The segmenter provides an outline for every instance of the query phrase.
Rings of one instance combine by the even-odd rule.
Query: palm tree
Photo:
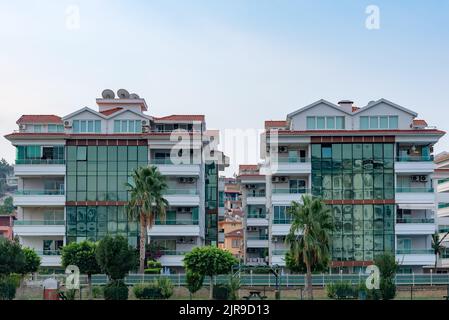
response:
[[[165,178],[154,165],[150,167],[142,167],[135,169],[131,175],[134,181],[126,184],[130,193],[130,200],[126,207],[128,217],[133,220],[138,218],[140,222],[140,238],[139,251],[140,255],[139,262],[139,269],[140,273],[144,273],[145,263],[145,248],[147,237],[147,229],[153,227],[156,216],[165,219],[165,213],[168,206],[168,201],[162,196],[168,187]]]
[[[292,222],[289,234],[287,235],[286,240],[290,247],[291,254],[298,264],[304,263],[306,267],[306,286],[305,290],[309,299],[313,299],[312,278],[312,270],[316,265],[329,260],[330,253],[331,233],[334,227],[331,211],[321,199],[312,197],[308,195],[302,195],[302,204],[293,201],[288,211],[292,218]]]
[[[449,232],[447,232],[440,240],[440,236],[438,232],[436,232],[436,233],[432,235],[432,249],[434,250],[435,258],[435,272],[436,270],[438,261],[438,257],[442,254],[445,249],[446,248],[442,245],[441,244],[444,240],[449,234]]]

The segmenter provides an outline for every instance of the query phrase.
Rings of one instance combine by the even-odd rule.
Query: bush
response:
[[[155,286],[161,290],[162,297],[165,299],[168,299],[173,295],[174,287],[170,279],[169,278],[161,277],[162,278],[158,278],[155,282]]]
[[[92,289],[92,296],[94,299],[98,298],[102,298],[103,296],[103,288],[100,286],[93,286]]]
[[[219,285],[214,286],[213,291],[213,299],[216,300],[228,300],[230,291],[228,285],[221,284],[217,284]]]
[[[158,261],[150,260],[148,261],[147,262],[147,267],[144,271],[145,274],[160,274],[162,268],[162,264]]]
[[[199,290],[200,290],[203,284],[204,279],[204,275],[203,275],[189,271],[187,271],[186,276],[187,287],[191,295],[192,294],[193,294]]]
[[[332,299],[354,299],[358,297],[358,288],[354,288],[352,284],[350,282],[343,281],[339,282],[332,283],[326,286],[327,294],[328,297]]]
[[[77,289],[69,289],[65,291],[65,294],[67,298],[67,300],[74,300],[76,299]]]
[[[241,286],[240,279],[237,277],[230,276],[228,286],[227,284],[229,291],[229,300],[237,300],[239,299],[238,294],[238,292]]]
[[[133,292],[135,296],[137,299],[146,300],[150,299],[152,300],[156,300],[163,299],[163,296],[161,292],[161,289],[155,286],[155,284],[138,284],[133,287]]]
[[[17,284],[15,279],[11,277],[6,276],[4,277],[0,277],[0,300],[13,300],[15,297],[16,292]]]
[[[121,280],[111,280],[104,288],[103,293],[105,300],[127,300],[128,298],[128,288],[125,283]]]
[[[388,278],[382,278],[380,282],[380,289],[381,295],[383,300],[390,300],[394,298],[396,294],[396,286],[394,282],[394,279]]]

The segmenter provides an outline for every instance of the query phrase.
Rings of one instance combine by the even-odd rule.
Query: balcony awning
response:
[[[433,204],[421,204],[417,203],[413,204],[400,204],[402,203],[398,204],[398,208],[402,209],[406,209],[425,210],[435,210],[435,205]]]

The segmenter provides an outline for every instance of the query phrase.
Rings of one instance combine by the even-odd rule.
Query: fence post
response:
[[[432,277],[433,279],[432,275],[433,277],[433,272],[431,268],[430,271],[430,286],[432,286],[432,279],[433,281]]]
[[[268,276],[268,286],[271,287],[271,273],[269,273]]]
[[[343,271],[344,270],[340,269],[340,280],[342,283],[343,279]]]
[[[289,275],[290,274],[286,273],[286,285],[288,288],[289,284]],[[282,275],[279,276],[282,277]]]
[[[251,269],[250,271],[250,283],[252,287],[253,285],[253,273]]]
[[[412,274],[412,286],[415,286],[415,276],[413,271]]]
[[[182,286],[181,285],[181,275],[182,274],[178,273],[178,287]]]

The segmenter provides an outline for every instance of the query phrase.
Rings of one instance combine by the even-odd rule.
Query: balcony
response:
[[[14,205],[17,206],[65,206],[65,194],[64,190],[44,190],[34,189],[32,190],[19,190],[15,192],[14,199]]]
[[[57,267],[61,266],[61,254],[59,250],[46,250],[42,251],[36,251],[36,252],[41,258],[41,266],[50,267]]]
[[[185,254],[190,252],[190,250],[164,250],[160,253],[162,253],[161,257],[157,259],[162,263],[163,266],[170,266],[174,267],[176,266],[180,267],[184,265],[183,261]]]
[[[170,158],[164,158],[162,159],[151,159],[149,164],[155,165],[163,175],[172,176],[200,176],[200,164],[174,164]]]
[[[268,248],[269,245],[268,240],[268,235],[259,235],[247,234],[246,239],[246,246],[249,248]]]
[[[396,258],[399,263],[403,265],[434,265],[435,261],[435,257],[434,253],[432,249],[397,249],[396,252]]]
[[[304,194],[310,194],[310,189],[302,188],[274,188],[272,191],[272,204],[275,205],[287,205],[291,204],[292,201],[296,201],[300,203],[301,203],[301,196]]]
[[[268,226],[268,218],[265,212],[260,213],[258,212],[249,212],[247,215],[247,217],[246,222],[247,226]]]
[[[310,158],[298,158],[280,157],[275,160],[271,162],[271,169],[274,174],[311,174],[311,165]]]
[[[175,220],[156,221],[153,227],[148,230],[148,235],[151,236],[193,236],[195,237],[200,235],[199,221],[191,219],[177,219]]]
[[[14,233],[20,236],[65,236],[65,220],[18,220],[14,222]]]
[[[285,259],[285,255],[288,251],[288,249],[274,249],[273,251],[272,249],[271,264],[274,265],[285,266],[286,264]]]
[[[435,233],[436,229],[435,220],[434,218],[396,218],[396,224],[395,229],[397,235],[403,235],[412,234],[417,235],[422,234],[422,235]]]
[[[64,176],[66,171],[65,160],[61,159],[17,159],[14,168],[14,172],[16,176]]]
[[[247,257],[246,260],[246,264],[249,265],[257,266],[258,265],[266,265],[268,260],[268,257]]]
[[[435,203],[435,195],[433,187],[397,187],[395,197],[396,203],[421,203],[419,204],[428,203]]]
[[[168,201],[171,206],[200,206],[200,199],[196,187],[191,189],[177,189],[169,188],[164,194],[165,199]]]
[[[247,194],[247,200],[246,198],[247,205],[264,205],[266,202],[266,193],[261,191],[251,192],[251,190],[249,190]]]
[[[395,159],[395,171],[398,173],[411,173],[415,174],[422,173],[429,173],[434,171],[435,167],[433,160],[433,156],[402,156]]]

